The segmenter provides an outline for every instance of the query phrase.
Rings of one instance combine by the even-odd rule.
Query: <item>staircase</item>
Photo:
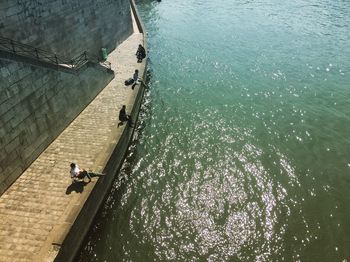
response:
[[[98,58],[94,58],[93,56],[89,54],[85,51],[79,55],[74,58],[70,59],[45,50],[28,45],[6,38],[0,36],[0,58],[3,58],[31,64],[35,66],[45,67],[51,69],[67,72],[67,73],[78,74],[80,70],[89,65],[94,66],[98,66],[104,68],[109,73],[114,74],[114,70],[111,70],[111,64],[107,61],[101,62]]]

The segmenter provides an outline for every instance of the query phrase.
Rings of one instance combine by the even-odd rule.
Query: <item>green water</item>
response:
[[[300,0],[290,1],[268,0],[255,1],[239,0],[165,0],[161,2],[144,0],[137,3],[148,33],[150,77],[149,90],[146,94],[135,139],[121,173],[95,223],[80,255],[80,261],[350,261],[350,2],[338,0]]]

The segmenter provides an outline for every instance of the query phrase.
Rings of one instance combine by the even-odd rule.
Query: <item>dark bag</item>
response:
[[[130,79],[125,80],[125,85],[128,86],[134,83],[134,79],[132,78],[128,78]]]

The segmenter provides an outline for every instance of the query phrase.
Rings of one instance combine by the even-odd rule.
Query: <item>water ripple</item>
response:
[[[310,2],[301,1],[245,1],[241,0],[205,1],[139,1],[140,12],[148,30],[149,43],[150,83],[141,112],[139,125],[127,158],[110,194],[91,231],[85,247],[79,258],[83,261],[119,261],[349,261],[350,212],[347,207],[350,199],[349,159],[350,127],[349,106],[350,48],[349,44],[350,6],[348,1],[314,0]]]

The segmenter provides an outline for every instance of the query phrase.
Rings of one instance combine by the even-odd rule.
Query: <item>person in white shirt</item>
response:
[[[70,173],[72,181],[73,182],[75,182],[81,179],[84,180],[85,177],[88,177],[90,183],[91,179],[91,177],[87,171],[85,170],[81,170],[77,164],[73,163],[71,163],[70,166],[71,168]]]

